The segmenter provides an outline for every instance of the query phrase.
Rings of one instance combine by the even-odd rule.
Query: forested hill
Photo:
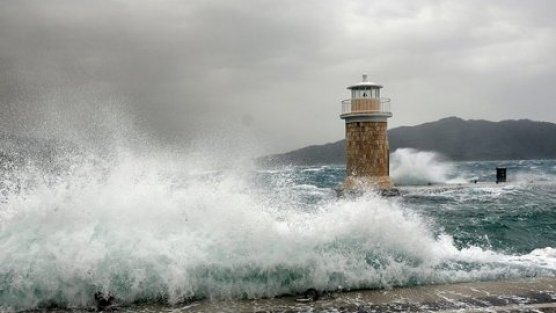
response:
[[[482,120],[465,120],[455,117],[449,117],[437,121],[414,126],[399,127],[389,130],[390,151],[394,151],[398,148],[407,147],[427,151],[436,151],[453,160],[497,160],[520,159],[556,159],[556,124],[545,122],[539,122],[528,120],[508,120],[497,122]],[[281,165],[285,164],[302,165],[331,164],[345,163],[345,139],[337,142],[327,144],[310,146],[286,153],[262,157],[257,160],[264,165]]]

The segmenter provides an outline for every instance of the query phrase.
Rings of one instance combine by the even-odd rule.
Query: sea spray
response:
[[[355,199],[336,199],[327,195],[310,205],[301,205],[294,187],[299,186],[293,173],[275,172],[267,187],[252,186],[261,172],[200,169],[197,162],[170,162],[169,158],[145,157],[123,154],[113,159],[71,164],[66,172],[54,173],[30,167],[10,177],[44,176],[25,188],[8,189],[0,206],[0,308],[21,310],[54,305],[69,307],[92,306],[95,291],[114,294],[121,303],[164,301],[170,304],[197,298],[255,298],[302,292],[310,287],[324,290],[389,287],[554,273],[550,265],[534,263],[536,256],[511,256],[476,247],[457,249],[451,236],[434,230],[434,222],[417,213],[398,199],[385,199],[370,195]]]
[[[449,163],[444,161],[441,155],[435,152],[429,151],[420,151],[410,148],[399,148],[392,153],[391,158],[391,176],[396,185],[422,185],[444,183],[449,183],[466,182],[463,178],[458,176],[453,166]]]

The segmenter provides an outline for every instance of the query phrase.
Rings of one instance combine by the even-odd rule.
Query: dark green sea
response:
[[[296,166],[267,169],[245,166],[214,170],[168,159],[135,157],[128,155],[101,161],[91,158],[68,159],[52,162],[3,162],[0,174],[0,311],[16,311],[40,308],[94,308],[94,292],[112,294],[120,305],[147,303],[177,304],[202,299],[254,299],[300,293],[310,288],[326,291],[403,287],[523,278],[556,276],[556,160],[453,162],[439,158],[436,154],[404,149],[392,154],[391,176],[402,192],[400,197],[382,198],[372,192],[357,198],[337,198],[334,189],[346,178],[344,165]],[[507,183],[495,184],[495,167],[507,167]]]

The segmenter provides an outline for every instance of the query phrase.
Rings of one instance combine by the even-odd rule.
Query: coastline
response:
[[[527,312],[556,312],[556,277],[543,277],[521,279],[494,281],[471,282],[445,285],[432,285],[384,290],[363,290],[339,292],[323,295],[322,299],[317,301],[299,302],[296,297],[291,296],[269,299],[245,300],[204,300],[178,306],[148,305],[117,308],[117,312],[158,312],[163,313],[196,312],[376,312]]]

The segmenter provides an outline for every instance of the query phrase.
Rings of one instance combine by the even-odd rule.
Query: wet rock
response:
[[[113,306],[114,305],[115,297],[109,293],[105,294],[99,291],[97,291],[94,295],[96,306],[98,311],[103,311]]]

